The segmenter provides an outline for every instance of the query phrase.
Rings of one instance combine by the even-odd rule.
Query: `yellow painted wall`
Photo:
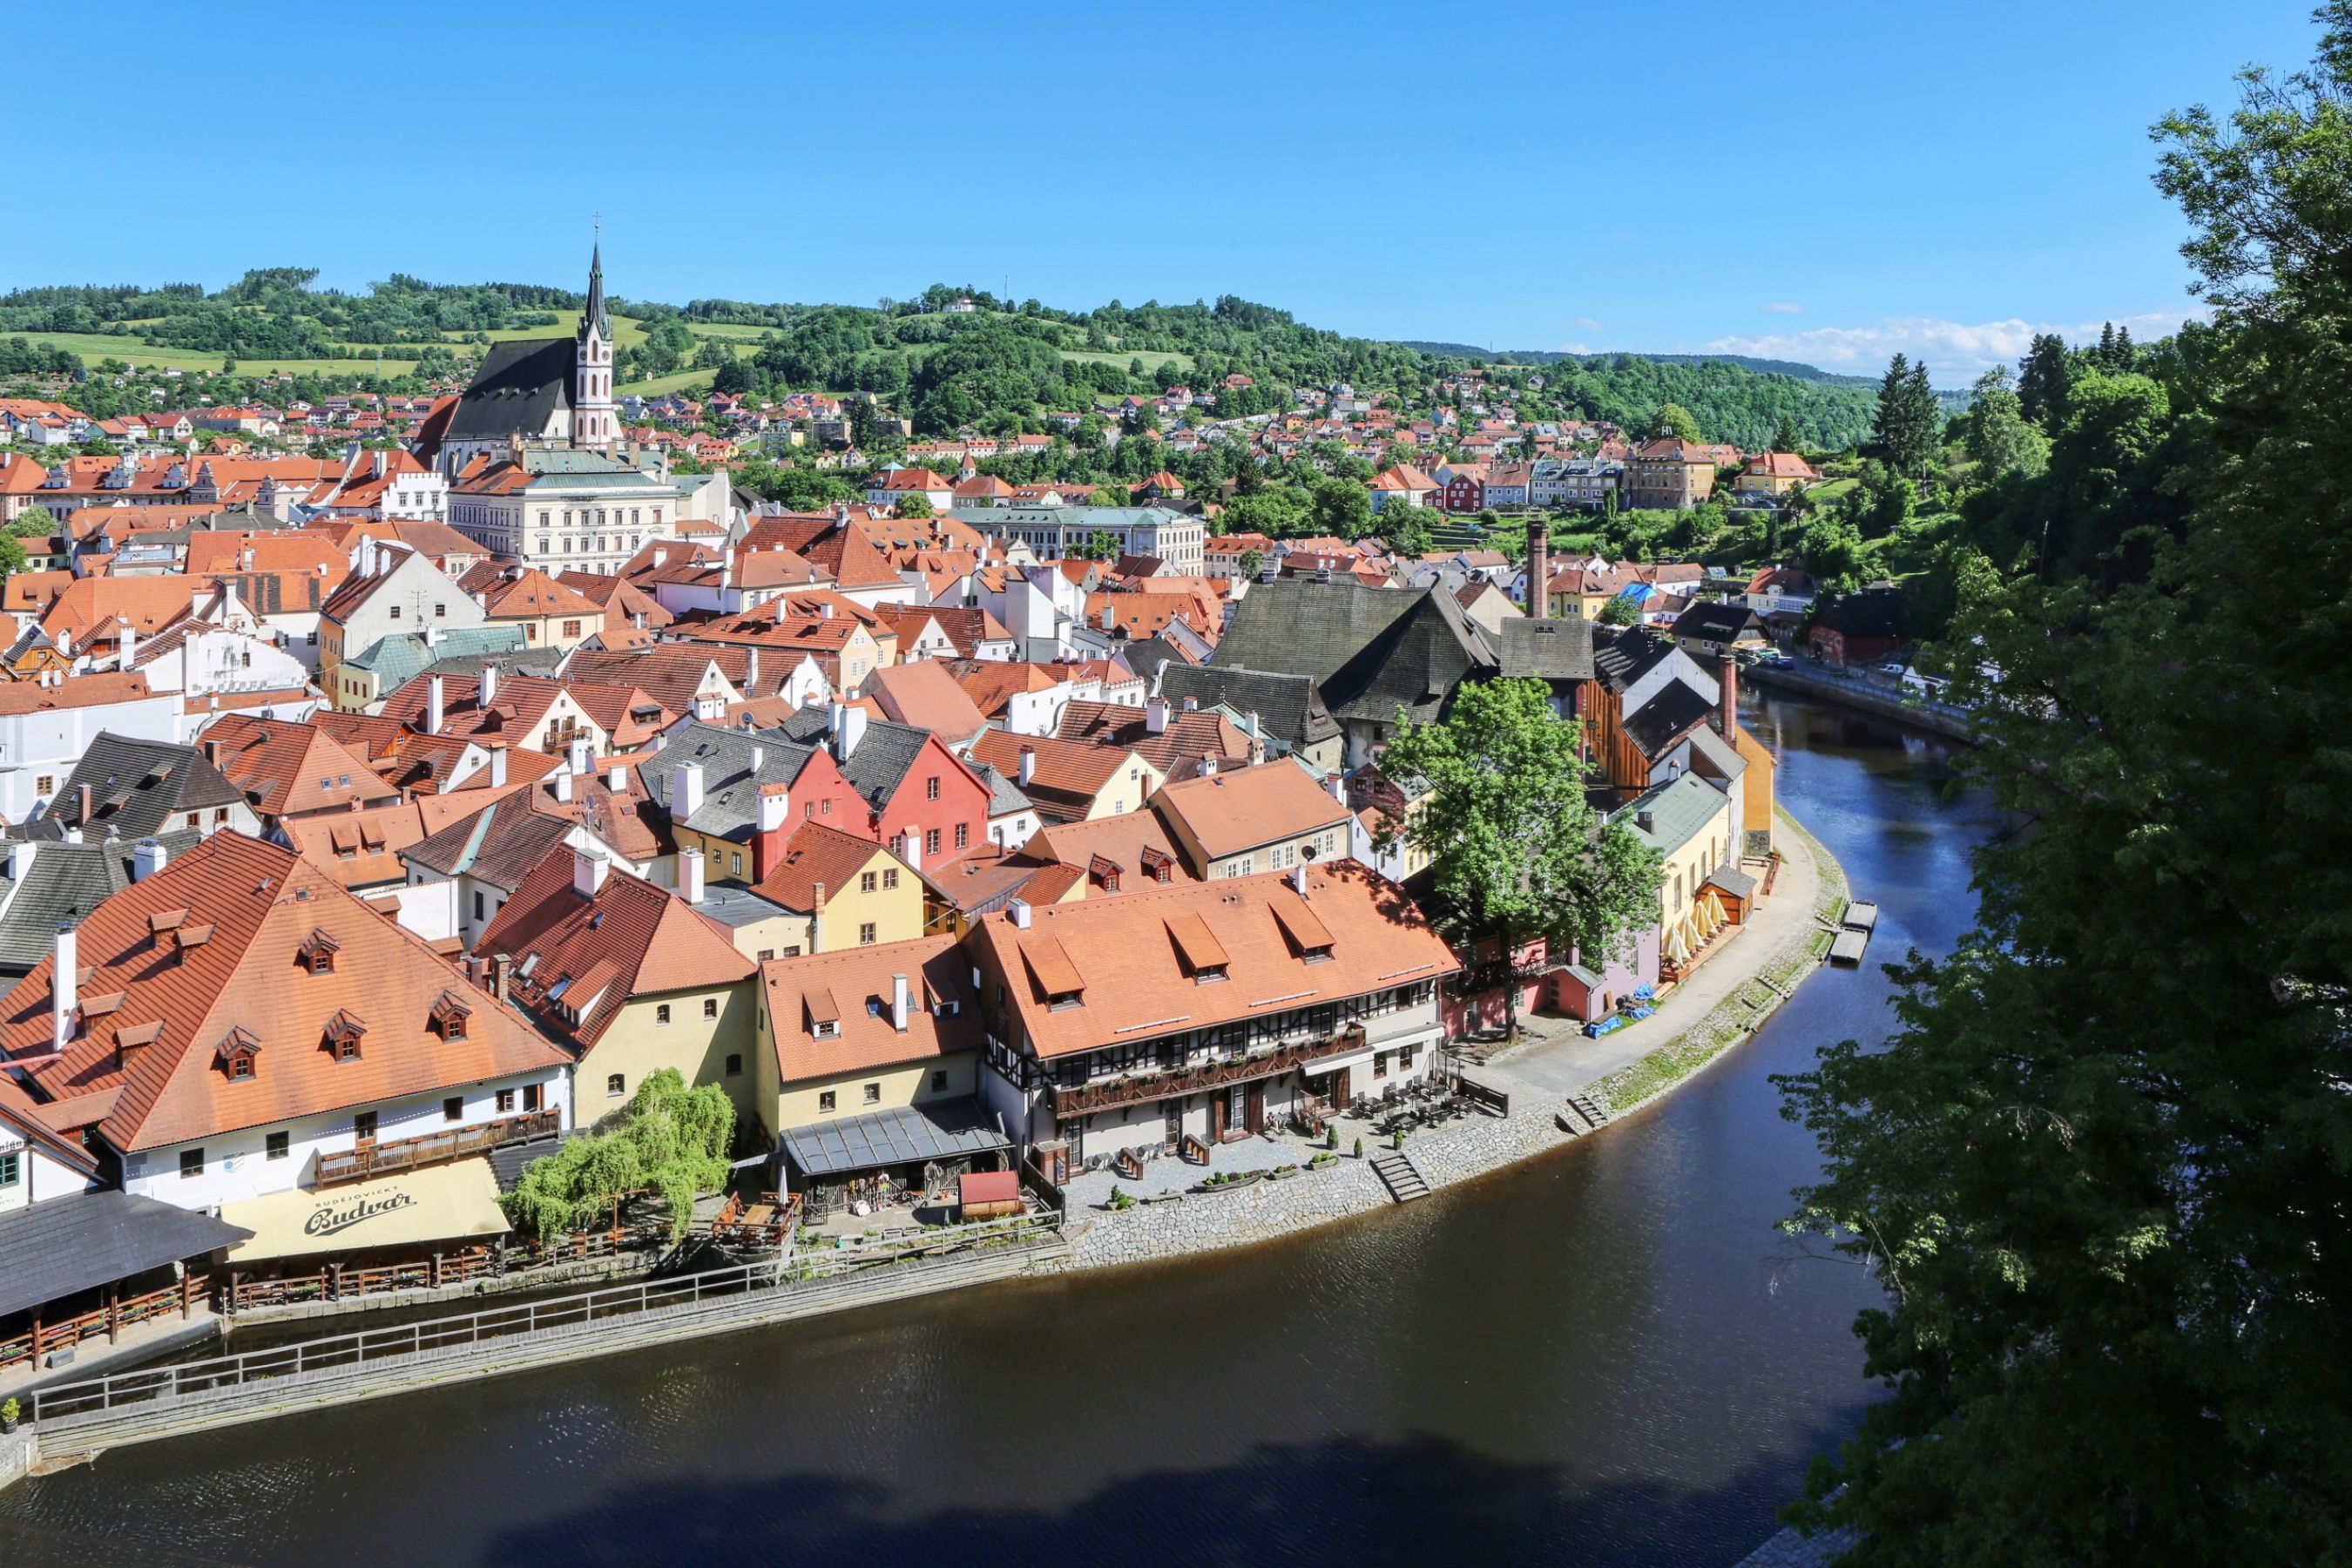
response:
[[[727,986],[645,994],[632,999],[580,1062],[575,1079],[575,1116],[580,1124],[589,1127],[625,1106],[647,1074],[663,1068],[676,1068],[690,1087],[713,1082],[727,1089],[740,1115],[753,1110],[757,1037],[755,978]],[[724,1068],[729,1054],[742,1057],[741,1072],[730,1077]],[[717,1019],[702,1016],[706,998],[719,1001]],[[616,1073],[624,1079],[619,1094],[608,1092],[607,1079]],[[672,1020],[667,1026],[658,1022],[658,1008],[668,1005]]]

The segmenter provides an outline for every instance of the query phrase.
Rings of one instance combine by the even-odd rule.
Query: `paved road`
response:
[[[1777,836],[1785,858],[1772,895],[1745,929],[1665,999],[1652,1016],[1594,1040],[1584,1037],[1571,1019],[1546,1016],[1522,1017],[1521,1031],[1526,1043],[1493,1058],[1491,1065],[1503,1073],[1556,1095],[1570,1093],[1634,1062],[1697,1023],[1751,976],[1757,967],[1776,952],[1795,928],[1811,924],[1820,879],[1811,844],[1798,835],[1783,831]]]

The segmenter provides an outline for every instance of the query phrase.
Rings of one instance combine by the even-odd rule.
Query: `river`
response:
[[[1872,1395],[1848,1324],[1875,1289],[1853,1265],[1810,1258],[1772,1227],[1816,1163],[1808,1134],[1780,1119],[1768,1075],[1806,1067],[1817,1044],[1889,1027],[1884,960],[1948,949],[1969,921],[1968,851],[1998,826],[1980,797],[1947,798],[1948,747],[1811,701],[1750,695],[1749,723],[1780,752],[1780,796],[1844,863],[1855,892],[1883,908],[1868,965],[1818,973],[1753,1039],[1681,1089],[1595,1138],[1428,1200],[1242,1253],[983,1289],[127,1449],[0,1493],[0,1563],[971,1563],[1481,1561],[1512,1558],[1722,1567],[1761,1542],[1813,1454],[1835,1443]]]

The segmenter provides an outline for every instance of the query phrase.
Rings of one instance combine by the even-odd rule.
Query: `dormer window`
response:
[[[327,1022],[323,1034],[323,1045],[332,1058],[339,1062],[359,1060],[361,1054],[361,1041],[367,1028],[363,1021],[345,1010],[339,1009]]]
[[[452,992],[445,991],[436,1002],[430,1016],[430,1027],[446,1041],[467,1038],[470,1007]]]
[[[226,1079],[234,1082],[248,1081],[255,1079],[257,1057],[261,1045],[259,1038],[241,1026],[230,1030],[216,1048],[216,1062]]]
[[[335,939],[322,930],[314,930],[298,948],[297,962],[310,974],[316,975],[333,972],[339,945]]]
[[[839,1021],[835,1019],[816,1020],[812,1026],[813,1038],[828,1039],[837,1038],[839,1035]]]

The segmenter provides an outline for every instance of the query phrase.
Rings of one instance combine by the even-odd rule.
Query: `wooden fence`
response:
[[[125,1299],[110,1300],[107,1305],[51,1322],[37,1319],[26,1331],[0,1342],[0,1372],[30,1361],[37,1363],[53,1353],[102,1337],[111,1343],[122,1328],[175,1312],[185,1319],[205,1297],[207,1287],[205,1276],[189,1273],[173,1286]]]

